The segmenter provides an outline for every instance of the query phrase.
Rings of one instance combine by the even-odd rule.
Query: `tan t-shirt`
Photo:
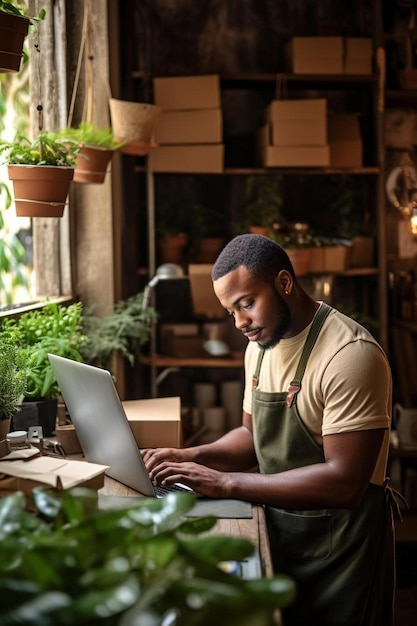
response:
[[[298,412],[309,432],[318,443],[322,444],[323,436],[349,431],[387,428],[382,449],[371,481],[380,485],[384,481],[389,444],[389,430],[391,421],[392,389],[391,371],[385,354],[367,330],[348,317],[333,309],[327,318],[309,358],[297,399]],[[268,392],[285,392],[295,375],[297,366],[310,326],[296,336],[282,340],[272,349],[265,351],[259,378],[258,389]],[[247,413],[252,414],[252,378],[255,371],[260,347],[255,342],[249,342],[245,355],[245,388],[243,408]]]

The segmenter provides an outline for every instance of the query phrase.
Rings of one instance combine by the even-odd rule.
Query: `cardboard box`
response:
[[[177,110],[212,109],[221,108],[220,83],[219,75],[203,75],[199,76],[156,77],[153,79],[154,103],[164,109]]]
[[[211,144],[199,145],[177,145],[161,146],[151,151],[149,156],[151,168],[154,172],[193,173],[222,173],[224,169],[224,144]]]
[[[221,109],[208,109],[204,110],[184,111],[163,111],[159,119],[156,131],[156,142],[161,145],[172,144],[217,144],[222,142],[223,135],[222,128],[222,114]]]
[[[344,72],[347,74],[372,74],[372,56],[373,52],[372,47],[372,40],[369,38],[344,38]]]
[[[264,143],[268,145],[281,146],[327,145],[327,129],[325,121],[305,120],[287,120],[282,122],[274,121],[266,125],[262,130],[265,134],[265,139]]]
[[[207,353],[204,349],[203,345],[206,340],[204,337],[193,335],[188,336],[182,335],[167,334],[161,342],[161,353],[167,355],[179,358],[195,358],[208,357]]]
[[[168,447],[182,447],[181,409],[179,397],[169,397],[167,398],[159,398],[139,400],[131,400],[121,401],[128,419],[137,444],[139,448]]]
[[[188,268],[192,301],[194,314],[202,317],[207,320],[212,319],[223,319],[226,315],[226,311],[221,305],[214,292],[211,276],[212,264],[190,264]]]
[[[323,98],[317,98],[311,99],[306,98],[291,100],[287,99],[271,101],[266,109],[266,121],[280,122],[293,120],[296,121],[310,121],[321,122],[327,125],[327,100]]]
[[[330,165],[330,153],[329,146],[287,146],[283,147],[273,146],[265,146],[262,151],[262,159],[264,167],[321,167]]]
[[[359,121],[357,114],[331,114],[328,118],[328,133],[330,149],[330,162],[333,167],[361,167],[363,162],[363,149]]]
[[[343,60],[344,56],[344,49],[342,37],[293,37],[289,43],[286,50],[287,58],[287,65],[290,71],[297,74],[342,74],[344,66]]]
[[[350,267],[371,267],[375,265],[374,254],[375,242],[373,237],[367,236],[357,236],[352,238],[352,242],[350,258]]]
[[[327,145],[327,99],[297,99],[295,100],[274,100],[268,106],[265,113],[267,124],[260,130],[263,135],[260,142],[264,145],[284,146]]]
[[[94,489],[101,489],[104,484],[104,474],[108,466],[83,461],[63,459],[45,456],[38,456],[28,459],[10,459],[11,454],[0,461],[0,494],[21,490],[28,496],[35,486],[49,487],[57,490],[68,489],[78,486]]]

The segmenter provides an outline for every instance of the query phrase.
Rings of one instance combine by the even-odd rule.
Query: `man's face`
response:
[[[277,289],[256,277],[251,276],[245,267],[241,266],[213,283],[215,293],[223,307],[234,317],[236,328],[242,331],[250,341],[256,341],[262,348],[272,348],[284,337],[289,336],[291,325],[291,311]]]

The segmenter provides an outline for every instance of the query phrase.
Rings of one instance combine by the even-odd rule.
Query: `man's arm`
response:
[[[384,435],[384,429],[377,429],[342,433],[324,437],[324,446],[325,462],[290,470],[277,474],[262,474],[246,472],[233,472],[219,471],[194,462],[177,462],[163,461],[159,464],[153,465],[152,474],[156,481],[167,485],[176,482],[184,483],[206,496],[218,498],[235,498],[288,509],[355,508],[360,501],[370,480],[380,450]],[[220,451],[227,436],[218,442],[210,445]],[[225,454],[234,456],[232,438]],[[209,458],[210,454],[202,448],[200,462]]]
[[[142,453],[146,467],[150,471],[164,461],[171,462],[192,462],[207,466],[220,471],[247,471],[258,465],[253,444],[251,416],[243,411],[242,420],[242,426],[232,430],[216,441],[211,443],[182,449],[168,448],[144,449]]]

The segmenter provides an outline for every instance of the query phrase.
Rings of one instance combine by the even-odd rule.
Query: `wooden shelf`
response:
[[[226,167],[222,172],[214,173],[176,172],[152,172],[156,176],[172,175],[173,174],[181,176],[215,176],[232,175],[243,176],[272,174],[276,173],[282,175],[295,175],[299,176],[310,175],[321,176],[325,175],[368,176],[376,176],[380,174],[380,168],[373,166],[366,166],[364,167],[347,168],[335,167],[323,167],[319,168],[315,167],[270,168],[260,167]],[[139,165],[133,168],[134,173],[146,173],[146,166]]]
[[[193,368],[195,367],[202,368],[206,367],[211,368],[243,368],[243,353],[242,356],[236,357],[221,357],[217,358],[209,357],[197,357],[181,358],[168,356],[142,357],[140,359],[141,363],[158,367],[174,367],[183,368],[188,367]]]

